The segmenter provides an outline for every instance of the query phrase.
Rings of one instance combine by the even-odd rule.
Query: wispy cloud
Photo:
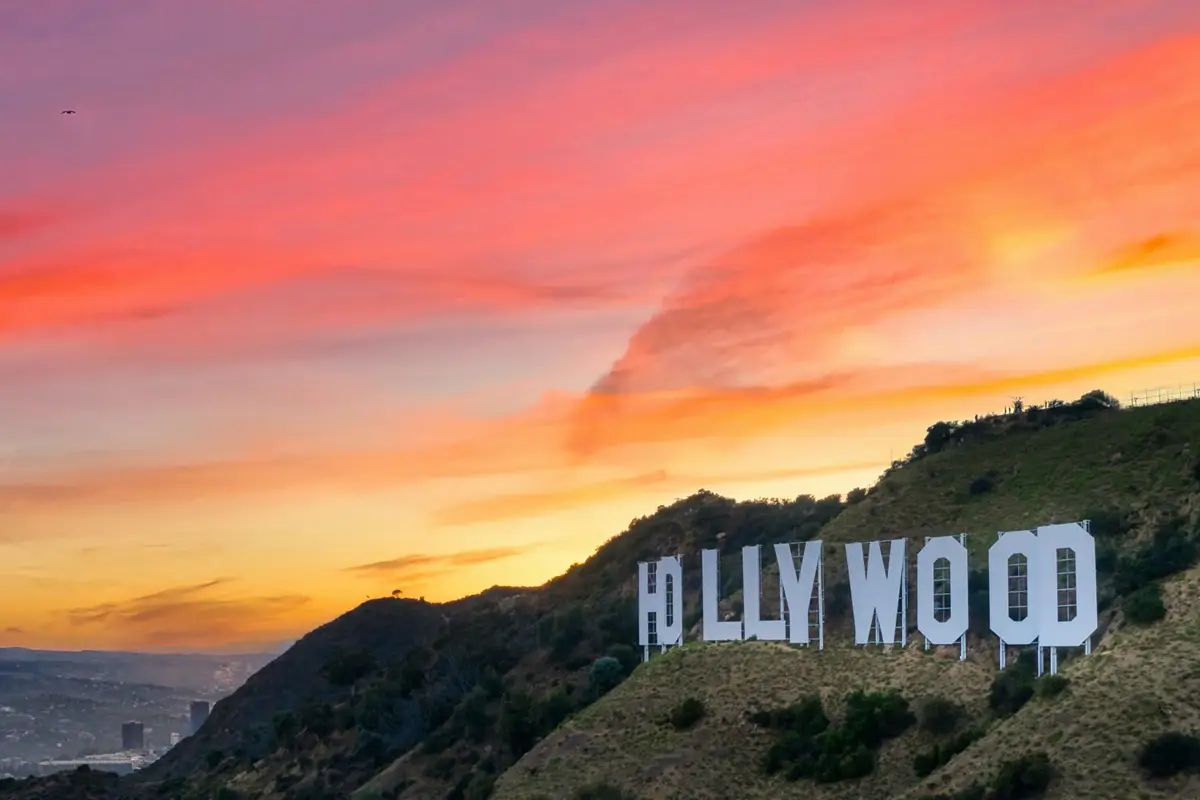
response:
[[[573,510],[580,510],[617,499],[625,499],[646,492],[678,491],[690,493],[709,486],[735,484],[750,484],[784,480],[802,481],[806,478],[881,467],[879,462],[860,461],[809,468],[799,468],[702,475],[671,474],[664,470],[620,479],[568,486],[555,490],[504,494],[470,500],[443,507],[433,514],[432,523],[442,526],[453,526],[500,522]]]
[[[347,567],[343,571],[372,580],[393,580],[411,583],[421,583],[436,579],[459,568],[485,565],[519,556],[528,552],[532,548],[527,547],[501,547],[444,554],[430,555],[415,554],[382,561]]]
[[[172,646],[200,642],[225,642],[243,640],[264,632],[273,632],[293,626],[295,612],[310,602],[310,598],[300,594],[249,597],[240,597],[213,591],[230,587],[233,581],[227,578],[218,578],[203,583],[172,587],[126,600],[69,609],[64,613],[72,626],[103,629],[106,636],[129,642],[161,646]]]

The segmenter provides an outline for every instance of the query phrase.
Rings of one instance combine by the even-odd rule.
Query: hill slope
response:
[[[740,502],[703,491],[639,519],[566,574],[537,589],[498,589],[445,605],[396,600],[373,601],[311,633],[219,705],[202,731],[145,772],[122,780],[111,796],[129,798],[305,800],[348,797],[482,800],[496,787],[514,797],[525,765],[498,780],[513,762],[550,764],[563,736],[537,744],[569,717],[598,731],[625,692],[659,692],[658,709],[673,695],[653,679],[677,659],[696,674],[726,675],[749,664],[784,664],[823,688],[826,710],[836,726],[848,675],[907,691],[918,712],[927,690],[962,696],[965,724],[989,720],[993,712],[978,705],[994,662],[988,638],[972,640],[971,663],[943,662],[918,652],[867,653],[847,648],[844,558],[836,542],[968,532],[976,565],[997,531],[1090,517],[1103,563],[1103,625],[1120,622],[1124,595],[1195,562],[1194,527],[1200,446],[1200,401],[1118,412],[1097,396],[1080,402],[958,424],[938,423],[904,463],[896,464],[873,489],[840,497]],[[738,645],[742,666],[724,665],[722,651],[684,651],[638,669],[634,682],[603,695],[636,667],[636,561],[676,553],[684,557],[685,626],[693,638],[699,618],[700,549],[722,548],[723,610],[740,610],[740,547],[816,538],[827,541],[827,652],[795,652],[785,647]],[[925,745],[925,734],[906,731],[880,749],[881,764],[900,764]],[[687,737],[662,739],[657,728],[647,731],[642,754],[671,761]],[[861,785],[892,793],[916,783],[910,765],[902,782],[890,767]],[[0,797],[67,797],[25,781]],[[768,683],[763,692],[782,703],[799,692],[793,685]],[[588,772],[587,758],[569,749],[556,755]],[[757,777],[738,767],[736,785],[758,786]],[[614,658],[619,669],[598,674],[599,657]],[[900,670],[897,684],[877,665],[892,662]],[[601,736],[616,758],[625,745]],[[743,728],[748,742],[772,737]],[[742,765],[753,762],[758,743],[744,752]],[[963,679],[945,684],[945,668]],[[713,697],[716,713],[734,714]]]
[[[1137,752],[1152,735],[1172,730],[1200,731],[1200,669],[1200,618],[1192,608],[1200,593],[1200,572],[1190,569],[1162,584],[1167,619],[1145,628],[1125,623],[1121,610],[1129,593],[1196,562],[1197,500],[1200,496],[1200,403],[1190,402],[1099,415],[1049,426],[1023,418],[978,440],[917,457],[887,474],[869,494],[823,527],[820,538],[831,543],[908,536],[917,548],[924,536],[968,532],[974,569],[985,566],[985,552],[998,532],[1091,517],[1100,555],[1102,627],[1109,629],[1092,656],[1059,661],[1070,687],[1059,697],[1029,701],[1010,717],[988,708],[989,688],[996,677],[994,643],[986,628],[986,590],[980,591],[982,572],[972,576],[973,631],[968,662],[924,653],[914,640],[906,651],[852,648],[844,620],[831,619],[824,652],[751,642],[728,645],[687,645],[640,667],[629,681],[565,724],[508,771],[496,784],[495,798],[567,797],[590,784],[606,781],[632,791],[632,797],[919,797],[962,790],[995,779],[1004,760],[1037,753],[1048,755],[1056,774],[1047,796],[1112,798],[1180,796],[1187,780],[1147,781],[1137,766]],[[937,742],[914,727],[881,747],[875,772],[860,780],[821,785],[766,776],[758,767],[773,738],[746,720],[747,713],[764,705],[782,707],[817,692],[836,719],[840,699],[854,688],[898,690],[916,711],[933,697],[954,700],[964,708],[958,731],[978,728],[983,738],[920,781],[911,760]],[[700,700],[707,712],[694,729],[675,731],[666,717],[687,698]],[[827,547],[827,601],[846,593],[844,554]]]
[[[816,651],[763,642],[742,642],[723,645],[689,645],[652,660],[610,694],[569,721],[502,776],[493,795],[498,800],[539,797],[566,798],[581,787],[613,780],[642,798],[692,797],[697,798],[852,797],[879,798],[912,785],[910,759],[925,737],[914,727],[884,748],[876,774],[848,789],[843,784],[817,787],[766,776],[757,768],[774,738],[748,721],[747,712],[789,706],[812,694],[819,694],[827,710],[835,711],[845,694],[857,688],[872,690],[898,689],[918,697],[945,695],[971,698],[967,713],[974,718],[984,714],[991,675],[987,666],[912,649],[877,652],[845,646]],[[705,716],[691,729],[675,730],[669,722],[670,713],[687,697],[702,701]]]

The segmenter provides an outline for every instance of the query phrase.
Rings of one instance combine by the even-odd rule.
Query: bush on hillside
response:
[[[1146,626],[1153,624],[1165,618],[1167,611],[1161,595],[1159,583],[1150,583],[1134,591],[1124,598],[1122,606],[1126,620],[1135,625]]]
[[[1053,776],[1052,763],[1045,753],[1034,753],[1001,763],[997,774],[991,782],[988,796],[992,800],[1022,800],[1039,796],[1048,788]]]
[[[984,475],[976,478],[969,484],[969,494],[973,496],[985,494],[995,488],[995,481],[991,477]]]
[[[680,731],[689,729],[705,716],[706,710],[704,704],[696,698],[688,697],[672,710],[669,720],[672,727]]]
[[[633,672],[641,662],[642,658],[641,653],[629,644],[619,643],[609,647],[605,653],[606,656],[616,659],[621,665],[624,671],[627,675]]]
[[[1056,674],[1052,675],[1048,674],[1038,678],[1035,682],[1035,694],[1040,698],[1052,698],[1064,692],[1069,687],[1069,680],[1064,676]]]
[[[549,657],[552,662],[560,665],[568,661],[587,636],[587,619],[584,609],[577,604],[573,604],[539,621],[539,636],[549,644]]]
[[[984,731],[973,728],[956,736],[948,742],[935,745],[928,750],[918,753],[914,758],[913,767],[917,777],[925,777],[947,763],[955,756],[967,749],[972,743],[982,737]]]
[[[1036,675],[1036,652],[1031,649],[1021,653],[1016,662],[997,674],[992,682],[989,693],[989,706],[998,716],[1003,717],[1015,713],[1034,696]]]
[[[495,775],[486,774],[481,772],[477,772],[472,774],[471,780],[464,792],[464,800],[487,800],[491,797],[497,779]]]
[[[1143,544],[1132,553],[1120,559],[1115,579],[1115,587],[1119,594],[1127,595],[1151,583],[1191,568],[1200,556],[1194,537],[1188,529],[1186,519],[1172,519],[1162,524],[1157,528],[1151,541]]]
[[[874,751],[885,741],[899,735],[916,722],[906,699],[894,692],[868,693],[856,690],[845,697],[846,710],[842,723],[831,727],[818,698],[813,697],[788,708],[751,714],[749,719],[756,724],[779,731],[779,736],[765,755],[762,765],[764,772],[770,775],[785,769],[788,780],[810,778],[822,784],[864,777],[874,770]]]
[[[321,671],[322,676],[335,686],[344,687],[351,686],[374,671],[378,665],[374,654],[366,650],[356,650],[336,653],[326,662]]]
[[[921,731],[934,735],[944,735],[950,733],[956,728],[963,716],[963,710],[960,704],[941,697],[933,697],[926,701],[920,708],[919,726]]]
[[[856,488],[849,491],[846,496],[846,505],[854,505],[860,503],[867,497],[868,493],[866,489],[862,488]],[[1197,480],[1200,480],[1200,462],[1197,463]]]
[[[1200,458],[1194,464],[1192,470],[1192,476],[1196,482],[1200,483]]]
[[[622,682],[625,677],[625,670],[617,659],[607,656],[596,659],[589,671],[589,685],[596,697],[602,696]]]
[[[924,795],[919,796],[917,800],[987,800],[986,791],[985,787],[979,784],[973,784],[968,787],[952,794]]]
[[[991,635],[990,626],[990,600],[989,577],[987,570],[979,569],[968,572],[968,598],[969,632],[977,636],[987,636]]]
[[[571,800],[638,800],[637,796],[606,782],[602,782],[583,787],[576,791]]]
[[[1105,509],[1093,509],[1085,512],[1082,517],[1089,522],[1089,529],[1091,534],[1098,539],[1116,538],[1129,532],[1134,527],[1129,513],[1112,508]]]
[[[1138,764],[1150,777],[1161,778],[1170,777],[1184,772],[1191,773],[1200,772],[1200,738],[1180,732],[1168,732],[1153,738],[1144,744],[1139,754]]]

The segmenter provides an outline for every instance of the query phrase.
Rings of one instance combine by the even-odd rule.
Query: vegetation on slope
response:
[[[941,739],[905,718],[911,705],[920,719],[922,700],[941,695],[970,698],[961,711],[964,726],[987,715],[988,665],[915,649],[878,652],[852,647],[828,647],[824,652],[766,642],[741,642],[712,646],[691,643],[650,661],[602,700],[572,718],[501,777],[492,796],[501,800],[527,800],[534,797],[566,798],[582,787],[606,780],[637,797],[753,798],[796,797],[887,797],[913,784],[912,757]],[[683,732],[670,725],[669,716],[683,694],[699,699],[707,710],[704,719]],[[850,753],[846,766],[863,770],[863,777],[835,774],[841,762],[828,757]],[[885,711],[878,728],[862,724],[867,708]],[[813,750],[813,739],[832,732],[828,751]],[[815,767],[824,754],[824,784],[807,767]],[[796,774],[789,774],[796,763],[809,756],[816,756]],[[870,760],[864,765],[857,753],[860,743]]]
[[[885,476],[878,485],[825,526],[820,535],[826,542],[861,541],[908,533],[918,548],[924,536],[968,532],[976,568],[998,530],[1016,530],[1053,522],[1090,519],[1099,544],[1103,627],[1113,626],[1095,660],[1059,656],[1066,676],[1037,680],[1030,653],[987,684],[984,711],[968,717],[952,736],[915,748],[903,738],[883,754],[904,751],[909,769],[883,768],[893,778],[928,779],[925,789],[936,789],[947,774],[961,775],[963,797],[1020,796],[1071,785],[1077,776],[1067,767],[1061,781],[1054,747],[1019,748],[1008,764],[989,762],[985,770],[961,768],[991,732],[1055,703],[1070,705],[1090,690],[1075,690],[1075,665],[1102,663],[1110,643],[1129,630],[1152,630],[1163,623],[1153,603],[1166,592],[1163,581],[1196,563],[1196,500],[1200,486],[1195,470],[1200,444],[1200,403],[1190,402],[1122,412],[1097,410],[1088,415],[1043,416],[1041,408],[989,422],[968,441],[918,453]],[[692,764],[696,742],[648,748],[638,727],[628,731],[631,709],[581,735],[590,715],[571,721],[502,778],[497,787],[498,797],[562,796],[591,775],[589,764],[622,763],[622,753],[658,753],[665,760],[688,765],[670,773],[690,775],[680,784],[668,776],[626,785],[636,794],[654,784],[654,796],[680,792],[712,797],[759,780],[749,765],[762,755],[740,729],[722,742],[745,752],[708,753],[729,773],[724,779]],[[994,670],[986,619],[986,572],[972,572],[972,661],[990,675]],[[839,552],[831,548],[827,568],[827,609],[838,610],[837,593],[849,593],[837,570],[845,568]],[[879,797],[902,788],[904,782],[883,792],[874,775],[839,796]],[[719,661],[708,675],[695,675],[696,683],[724,683],[731,667]],[[810,657],[840,659],[846,636],[827,635],[827,651]],[[896,688],[911,702],[920,703],[928,691],[915,681]],[[698,688],[674,675],[669,681],[677,690],[694,694]],[[588,714],[618,703],[629,683]],[[951,692],[948,696],[965,703],[977,701],[976,695]],[[730,660],[732,651],[723,645],[707,649]],[[787,797],[787,784],[762,791]],[[613,773],[641,775],[631,763]],[[796,796],[808,796],[820,789],[805,784]],[[864,664],[862,681],[870,685],[872,665]],[[798,670],[795,684],[812,684]],[[1140,783],[1146,771],[1130,767]],[[883,661],[893,656],[874,653],[868,657]],[[987,490],[980,490],[979,477],[987,477]],[[836,685],[837,673],[820,685]],[[654,675],[650,665],[636,673]],[[604,750],[592,741],[608,741]]]
[[[540,757],[538,742],[570,718],[584,719],[598,699],[625,691],[621,683],[637,665],[634,563],[674,553],[684,557],[685,628],[694,639],[699,615],[700,549],[722,549],[723,611],[740,611],[741,546],[821,538],[830,544],[826,572],[829,651],[800,655],[828,660],[843,642],[849,598],[839,543],[908,535],[918,547],[923,536],[967,532],[977,568],[996,531],[1088,517],[1100,542],[1104,624],[1130,622],[1149,632],[1173,620],[1162,579],[1195,561],[1194,499],[1200,483],[1200,403],[1182,403],[1119,412],[1102,392],[1072,404],[1056,404],[960,423],[937,423],[908,458],[893,465],[876,486],[839,497],[737,502],[704,492],[659,509],[601,547],[591,559],[537,590],[495,590],[445,606],[398,600],[373,601],[310,634],[216,708],[206,727],[147,772],[121,781],[121,794],[131,797],[210,798],[214,796],[292,800],[341,797],[357,789],[356,797],[484,798],[511,778],[498,778],[516,759]],[[999,691],[1008,707],[986,706],[993,656],[984,650],[985,639],[972,639],[972,663],[947,665],[953,670],[982,670],[982,695],[889,683],[918,709],[932,696],[944,695],[972,710],[950,739],[917,728],[880,747],[879,766],[863,786],[894,772],[914,780],[913,760],[923,751],[933,780],[971,754],[969,724],[1026,713],[1032,689],[1013,677]],[[686,697],[676,697],[660,710],[677,736],[700,736],[720,719],[719,705],[697,694],[705,713],[677,730],[668,719]],[[972,573],[973,632],[986,635],[986,584]],[[830,685],[842,688],[821,700],[835,722],[851,689],[830,676]],[[761,745],[767,736],[741,717],[737,730]]]

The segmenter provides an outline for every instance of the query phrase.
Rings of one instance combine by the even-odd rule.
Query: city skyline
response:
[[[1019,396],[1029,403],[1200,382],[1200,226],[1200,6],[1185,2],[927,2],[902,9],[883,0],[738,6],[710,2],[458,3],[312,2],[301,15],[280,0],[184,7],[125,0],[100,14],[79,0],[0,11],[0,149],[23,156],[0,163],[0,647],[214,652],[278,647],[373,596],[451,599],[495,585],[537,585],[585,558],[634,518],[702,488],[743,499],[838,493],[869,484],[937,421],[999,411]]]

